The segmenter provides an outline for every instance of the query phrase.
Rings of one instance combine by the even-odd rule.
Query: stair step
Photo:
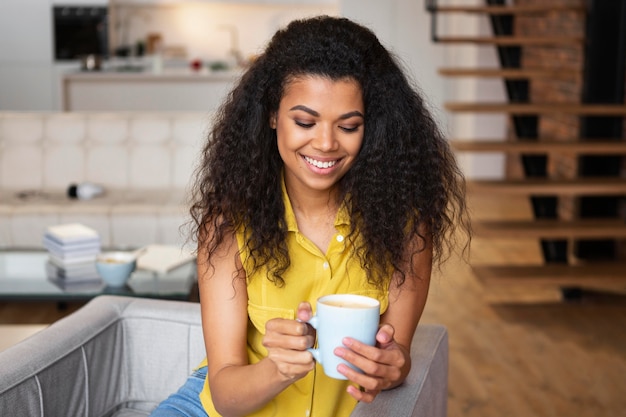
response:
[[[619,219],[600,219],[590,220],[584,219],[572,221],[567,221],[552,219],[536,219],[523,221],[474,221],[473,228],[476,236],[480,238],[530,238],[563,239],[573,238],[584,239],[626,238],[626,221]]]
[[[580,140],[565,142],[561,141],[557,142],[551,139],[525,140],[509,141],[511,140],[464,140],[452,139],[448,141],[455,150],[463,152],[500,152],[534,154],[557,153],[586,154],[606,155],[609,154],[626,154],[626,141],[622,140],[590,139]]]
[[[564,114],[585,115],[608,116],[626,116],[626,105],[622,104],[592,104],[570,103],[474,103],[449,102],[444,104],[445,108],[449,111],[454,112],[500,113],[506,113],[522,115],[543,114]]]
[[[522,69],[500,68],[441,68],[437,71],[440,75],[450,77],[471,77],[494,78],[500,78],[512,80],[518,80],[536,78],[569,79],[577,77],[581,77],[581,69],[561,69],[557,68],[547,69]]]
[[[544,36],[540,37],[518,36],[504,36],[482,37],[452,36],[435,36],[434,42],[451,44],[454,43],[466,43],[481,45],[514,46],[542,46],[565,45],[579,45],[583,43],[584,38],[580,36]]]
[[[561,195],[568,195],[572,196],[581,195],[589,196],[622,195],[626,195],[626,179],[615,177],[595,177],[591,178],[565,179],[532,178],[507,180],[467,180],[467,191],[473,193],[479,193],[486,194],[499,193],[513,195],[542,195],[546,196]]]
[[[530,14],[568,11],[573,12],[585,12],[585,8],[581,6],[563,5],[554,5],[546,4],[544,5],[522,5],[500,6],[465,6],[459,5],[441,6],[429,7],[428,10],[432,12],[443,13],[473,13],[497,15],[526,14]]]
[[[533,266],[473,266],[473,271],[479,280],[486,285],[507,285],[524,284],[529,286],[536,285],[566,287],[605,287],[626,288],[626,263],[617,262],[595,262],[578,265],[558,264],[549,264]]]

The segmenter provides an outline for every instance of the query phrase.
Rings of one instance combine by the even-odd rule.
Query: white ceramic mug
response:
[[[337,371],[337,366],[341,363],[345,364],[362,373],[362,371],[334,354],[335,348],[343,346],[342,340],[347,336],[373,347],[378,329],[380,314],[380,304],[378,300],[364,296],[352,294],[334,294],[318,298],[316,305],[316,314],[308,321],[317,331],[317,348],[308,350],[312,353],[316,361],[322,365],[326,376],[342,380],[348,379]]]

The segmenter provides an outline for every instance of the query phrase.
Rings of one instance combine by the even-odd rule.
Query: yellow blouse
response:
[[[291,265],[284,275],[285,286],[279,287],[267,280],[267,269],[263,268],[252,273],[251,264],[248,260],[248,253],[242,250],[241,259],[247,274],[248,310],[248,355],[250,363],[257,363],[268,354],[262,343],[266,321],[278,317],[294,320],[300,301],[308,301],[315,308],[315,300],[324,295],[335,293],[350,293],[370,296],[381,301],[381,314],[388,308],[388,291],[382,291],[367,282],[366,276],[353,252],[353,246],[346,237],[349,232],[349,217],[346,207],[342,206],[335,221],[336,233],[333,237],[326,253],[322,253],[313,243],[299,232],[292,207],[283,183],[283,198],[288,229],[287,243],[290,255]],[[261,409],[250,415],[257,417],[283,416],[296,417],[348,417],[357,403],[346,391],[349,382],[330,378],[324,374],[321,365],[317,364],[314,370],[305,377],[292,384]],[[207,377],[200,399],[210,417],[219,417],[213,405]],[[239,233],[237,237],[240,249],[245,248],[243,235]]]

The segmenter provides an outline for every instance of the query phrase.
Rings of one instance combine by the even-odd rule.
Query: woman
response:
[[[207,358],[182,390],[163,403],[155,415],[186,415],[182,414],[157,414],[170,408],[187,409],[187,415],[196,415],[201,408],[210,416],[348,416],[358,401],[371,402],[380,391],[400,385],[410,370],[410,343],[426,302],[432,264],[446,259],[454,245],[453,233],[458,224],[469,234],[462,176],[446,143],[420,97],[407,80],[396,61],[371,31],[344,18],[320,17],[296,21],[276,33],[261,56],[248,69],[221,108],[205,148],[195,187],[192,209],[198,243],[199,288]],[[341,364],[338,369],[348,381],[327,378],[306,349],[314,345],[315,331],[305,322],[312,316],[316,298],[331,293],[355,293],[377,298],[381,303],[380,326],[374,348],[350,339],[334,352],[365,372],[359,373]]]

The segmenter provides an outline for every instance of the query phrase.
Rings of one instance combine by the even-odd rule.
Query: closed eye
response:
[[[341,126],[339,126],[340,129],[347,133],[350,133],[358,131],[360,127],[360,125],[357,125],[353,127]]]
[[[316,124],[314,123],[307,123],[296,120],[295,121],[296,125],[297,125],[304,128],[309,129],[307,128],[311,128]]]

